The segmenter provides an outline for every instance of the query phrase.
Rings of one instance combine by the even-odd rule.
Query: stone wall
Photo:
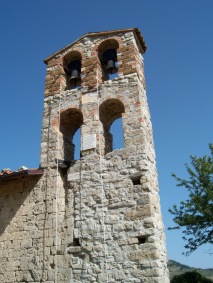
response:
[[[55,169],[47,169],[41,178],[31,176],[12,181],[3,182],[0,186],[0,205],[1,209],[0,220],[1,225],[0,230],[0,282],[8,283],[45,282],[49,283],[58,282],[70,282],[70,266],[66,251],[67,247],[73,242],[73,224],[71,216],[73,212],[73,193],[66,184],[66,181],[62,182],[63,176],[59,175],[57,177]],[[56,271],[58,281],[56,281]],[[57,271],[56,268],[56,261],[57,263]]]
[[[37,278],[37,271],[35,270],[35,266],[42,268],[41,264],[42,258],[41,256],[43,248],[44,231],[43,226],[45,217],[43,208],[44,204],[43,194],[38,184],[39,182],[38,178],[26,178],[23,180],[10,181],[0,185],[0,208],[1,206],[0,221],[1,225],[0,232],[0,282],[10,283],[13,282],[34,282],[33,280]]]

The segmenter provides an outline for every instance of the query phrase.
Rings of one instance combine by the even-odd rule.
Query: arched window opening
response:
[[[99,112],[100,114],[100,119],[103,125],[104,146],[104,150],[105,154],[112,151],[112,150],[116,148],[113,148],[113,140],[115,140],[117,145],[117,142],[120,138],[120,141],[124,140],[123,130],[121,129],[117,132],[114,131],[114,125],[111,131],[110,132],[111,126],[115,120],[119,119],[118,123],[117,126],[118,128],[119,121],[122,129],[122,119],[120,119],[125,110],[123,103],[117,99],[110,99],[103,102],[100,106]],[[115,126],[116,128],[116,123]],[[115,142],[114,145],[115,147]]]
[[[79,160],[80,158],[80,150],[81,140],[81,136],[80,127],[75,133],[73,137],[73,143],[75,148],[74,155],[74,160]]]
[[[66,89],[71,89],[80,88],[81,86],[81,54],[77,51],[72,51],[63,58],[63,63],[64,69],[66,76]]]
[[[65,110],[61,113],[60,124],[60,130],[63,135],[63,142],[64,160],[69,160],[67,161],[75,160],[80,158],[80,137],[78,138],[80,134],[80,128],[83,123],[83,116],[80,110],[73,108]],[[74,140],[74,136],[75,134],[75,138]]]
[[[104,41],[100,44],[98,49],[99,57],[101,63],[102,71],[102,79],[106,81],[107,80],[111,80],[117,77],[118,77],[118,67],[117,54],[117,50],[119,46],[117,41],[113,39],[109,39],[109,40]]]
[[[113,137],[112,144],[112,149],[114,150],[124,148],[124,136],[123,131],[122,118],[117,118],[112,124],[110,128],[110,132]]]

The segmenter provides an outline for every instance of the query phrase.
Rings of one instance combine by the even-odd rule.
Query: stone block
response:
[[[134,261],[136,261],[141,260],[139,261],[146,260],[154,260],[159,258],[159,255],[157,251],[153,250],[148,250],[144,251],[138,250],[139,251],[130,252],[128,255],[129,260]]]
[[[138,244],[138,238],[127,238],[129,239],[122,240],[118,240],[118,243],[121,247],[123,245],[127,245]]]
[[[124,212],[124,215],[127,220],[130,220],[143,219],[147,217],[150,217],[151,215],[151,209],[149,205],[144,205],[142,206],[138,206],[132,209],[128,209],[128,210]]]

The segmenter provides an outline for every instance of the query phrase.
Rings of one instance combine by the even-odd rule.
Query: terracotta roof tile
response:
[[[25,176],[34,176],[41,175],[43,174],[43,170],[39,168],[27,169],[25,169],[17,171],[13,171],[13,173],[8,167],[7,169],[3,169],[0,174],[0,182],[3,182],[11,180],[18,179]]]

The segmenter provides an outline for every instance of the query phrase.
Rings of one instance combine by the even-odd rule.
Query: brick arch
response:
[[[129,107],[129,101],[128,97],[118,94],[112,94],[114,93],[107,95],[106,97],[100,98],[100,105],[101,105],[105,102],[109,100],[116,100],[120,102],[122,105],[123,103],[123,106],[125,110],[124,112],[126,112],[126,111]]]
[[[117,40],[113,38],[108,38],[110,39],[107,39],[101,42],[98,47],[98,52],[101,53],[102,53],[108,49],[116,49],[116,50],[119,48],[119,44]]]
[[[100,106],[99,111],[100,115],[100,119],[104,126],[109,130],[110,127],[113,122],[117,119],[123,116],[121,114],[125,112],[125,108],[123,103],[119,100],[115,98],[110,98],[112,99],[105,100]]]
[[[78,128],[80,128],[83,123],[83,116],[82,112],[78,109],[74,108],[68,108],[61,113],[60,122],[60,131],[63,135],[72,140],[73,137]]]
[[[109,35],[111,36],[106,36],[102,39],[98,39],[96,42],[96,44],[97,45],[93,46],[92,50],[92,54],[95,54],[93,55],[97,54],[98,49],[99,51],[99,46],[102,46],[103,45],[104,47],[105,43],[103,42],[110,41],[116,41],[118,46],[118,49],[119,51],[122,44],[122,40],[119,37],[115,36],[113,36]]]
[[[67,48],[62,52],[60,57],[62,60],[63,62],[64,57],[65,57],[69,54],[73,52],[79,53],[81,57],[83,57],[84,47],[79,45],[75,45],[67,47]]]
[[[61,116],[63,121],[63,117],[65,117],[65,113],[66,114],[70,111],[72,111],[81,112],[83,117],[84,117],[84,115],[83,111],[81,111],[77,105],[74,104],[70,105],[67,107],[63,107],[62,105],[60,112],[60,125],[61,123]],[[60,127],[59,126],[59,118],[57,114],[56,117],[55,115],[52,121],[52,127],[54,132],[57,133],[63,134]]]
[[[65,66],[65,67],[73,60],[80,60],[81,62],[82,58],[82,55],[80,51],[76,50],[71,50],[67,52],[66,55],[63,56],[63,66]]]

